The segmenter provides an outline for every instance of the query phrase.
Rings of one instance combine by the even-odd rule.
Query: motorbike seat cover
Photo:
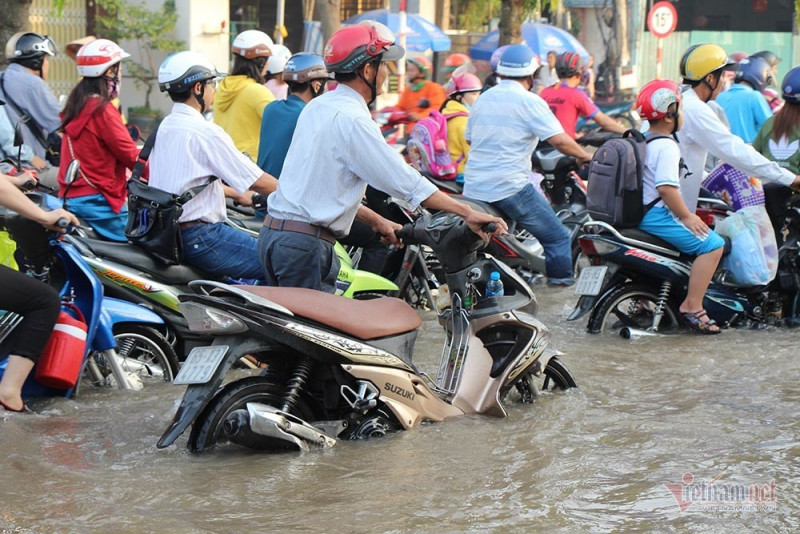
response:
[[[247,291],[274,302],[290,310],[294,314],[331,327],[362,340],[376,339],[408,332],[417,328],[422,324],[420,317],[407,303],[398,298],[386,297],[368,300],[355,300],[314,290],[302,288],[255,286],[236,286],[242,290]]]
[[[167,266],[155,259],[143,250],[129,243],[112,242],[81,237],[80,241],[89,248],[98,256],[145,272],[154,276],[161,282],[171,285],[186,285],[191,281],[201,279],[214,279],[215,277],[185,264]]]
[[[467,204],[471,207],[477,210],[491,215],[497,217],[507,220],[507,216],[500,210],[496,208],[489,203],[466,197],[460,197],[458,200],[463,203]]]

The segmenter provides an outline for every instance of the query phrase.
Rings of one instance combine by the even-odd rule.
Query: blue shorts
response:
[[[658,237],[668,242],[683,253],[696,256],[708,253],[724,246],[724,239],[711,229],[706,237],[696,236],[681,223],[668,208],[659,206],[649,210],[639,225],[639,229]]]

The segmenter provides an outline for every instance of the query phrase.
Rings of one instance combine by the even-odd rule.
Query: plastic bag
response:
[[[738,211],[744,207],[765,205],[765,198],[763,188],[760,180],[749,176],[728,164],[723,163],[717,166],[703,181],[703,186],[733,207],[734,211]]]
[[[764,206],[749,206],[734,213],[729,217],[717,223],[716,230],[719,234],[728,237],[731,241],[732,246],[731,253],[722,259],[721,265],[724,270],[728,271],[734,283],[743,286],[767,285],[776,276],[778,265],[778,251],[772,226]]]
[[[0,264],[4,265],[13,269],[17,270],[18,266],[13,255],[16,249],[16,243],[10,237],[7,231],[0,231]]]

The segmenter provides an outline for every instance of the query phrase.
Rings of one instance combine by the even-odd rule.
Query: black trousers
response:
[[[3,352],[24,357],[36,362],[41,354],[48,341],[61,309],[60,298],[57,291],[50,286],[4,265],[0,265],[0,310],[17,313],[23,317],[22,321],[2,343]]]

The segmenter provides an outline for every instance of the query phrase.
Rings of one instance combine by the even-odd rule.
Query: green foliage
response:
[[[136,62],[129,58],[124,61],[126,75],[134,78],[137,86],[145,90],[145,107],[150,108],[150,95],[157,77],[157,66],[154,61],[154,51],[161,51],[169,53],[185,48],[185,42],[169,37],[174,30],[178,17],[174,0],[166,0],[160,10],[150,11],[143,3],[137,4],[130,3],[125,0],[95,0],[101,11],[96,18],[96,27],[98,36],[118,42],[125,41],[133,42],[138,47],[140,62]]]
[[[451,4],[456,11],[457,27],[470,31],[486,31],[492,18],[499,18],[502,4],[506,0],[474,0],[455,2],[451,0]],[[519,23],[529,18],[536,20],[544,10],[556,11],[562,0],[523,0],[523,16]]]

